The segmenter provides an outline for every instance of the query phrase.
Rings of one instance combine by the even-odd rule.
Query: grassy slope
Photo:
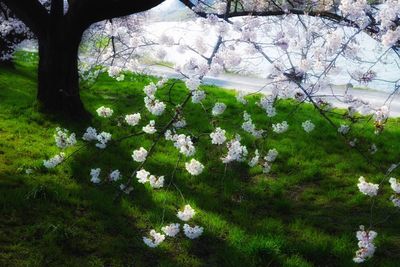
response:
[[[224,167],[218,160],[222,152],[211,145],[207,138],[200,139],[195,157],[206,165],[206,171],[198,177],[189,177],[181,161],[174,181],[185,196],[185,202],[174,187],[156,191],[135,182],[133,193],[115,204],[113,200],[116,190],[116,184],[96,186],[89,182],[89,168],[101,167],[104,171],[119,168],[126,178],[136,166],[131,159],[132,150],[141,146],[148,147],[151,141],[142,137],[125,140],[101,152],[93,148],[82,151],[75,158],[53,171],[41,170],[31,175],[24,174],[23,168],[41,165],[42,160],[58,152],[52,137],[56,126],[61,126],[81,134],[88,124],[59,120],[39,114],[34,107],[35,89],[35,74],[33,65],[20,62],[16,70],[0,69],[0,266],[353,266],[352,257],[357,245],[355,234],[359,224],[369,224],[369,199],[358,192],[356,185],[358,176],[363,175],[376,183],[382,176],[358,154],[343,143],[334,130],[307,104],[292,113],[294,106],[287,102],[280,102],[278,106],[279,114],[272,122],[287,120],[291,126],[286,134],[279,135],[271,134],[261,145],[264,149],[276,148],[280,153],[270,175],[263,175],[260,169],[250,169],[240,164],[229,165],[224,176]],[[81,90],[86,107],[92,112],[100,105],[112,106],[116,115],[137,112],[143,108],[143,87],[150,81],[150,77],[130,76],[123,82],[116,82],[104,76],[94,87]],[[189,202],[198,212],[193,221],[206,229],[201,239],[191,241],[181,235],[175,239],[169,239],[156,249],[147,248],[140,238],[153,228],[159,229],[162,224],[161,215],[165,206],[164,224],[177,221],[176,210]],[[365,266],[398,266],[400,245],[399,227],[400,216],[396,215],[384,223],[374,227],[378,232],[376,257]],[[372,128],[364,125],[356,131],[365,133],[367,140],[375,142],[380,149],[373,159],[384,167],[397,160],[400,146],[399,120],[391,120],[390,127],[378,138],[372,134]],[[231,134],[239,130],[253,153],[252,139],[240,130],[242,105],[236,102],[232,92],[209,86],[204,88],[212,98],[228,103],[228,109],[217,123]],[[145,167],[153,173],[170,177],[178,155],[171,143],[163,141],[156,149],[156,153]],[[189,105],[187,120],[194,133],[208,132],[212,129],[199,105]],[[380,221],[395,210],[387,199],[390,193],[386,185],[376,205],[375,221]],[[129,134],[133,128],[119,127],[117,123],[110,124],[96,117],[91,124],[97,128],[112,132],[115,138]],[[259,107],[255,106],[256,95],[247,108],[257,125],[270,125],[269,121]],[[301,122],[310,118],[317,126],[313,133],[307,135],[301,128]],[[181,84],[173,92],[175,102],[183,98],[185,90]],[[165,90],[160,92],[161,97],[167,98]],[[141,125],[150,118],[147,114]],[[205,106],[209,107],[213,104],[206,101]]]

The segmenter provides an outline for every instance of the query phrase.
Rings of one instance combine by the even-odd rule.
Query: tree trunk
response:
[[[79,90],[78,55],[79,46],[81,39],[82,33],[70,30],[66,30],[66,27],[51,25],[45,37],[39,39],[39,56],[38,79],[38,93],[37,97],[40,107],[43,111],[62,114],[79,119],[87,119],[90,115],[85,109],[80,97]]]

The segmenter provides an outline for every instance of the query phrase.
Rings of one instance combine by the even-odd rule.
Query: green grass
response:
[[[91,123],[74,122],[38,113],[35,104],[36,80],[34,54],[18,54],[16,70],[0,68],[0,266],[354,266],[352,258],[357,247],[355,232],[360,224],[370,225],[370,199],[360,194],[356,186],[358,177],[362,175],[375,182],[381,181],[382,174],[353,149],[346,145],[333,128],[309,105],[296,106],[292,101],[279,101],[278,106],[279,116],[269,120],[255,103],[260,96],[252,96],[246,109],[258,127],[268,128],[272,122],[289,121],[289,132],[279,135],[270,132],[265,140],[257,141],[259,147],[265,150],[276,148],[280,153],[269,175],[264,175],[259,168],[249,168],[244,164],[231,164],[225,169],[219,159],[224,151],[211,145],[209,139],[204,136],[197,141],[195,157],[207,167],[199,177],[190,177],[184,169],[184,160],[179,163],[174,181],[184,196],[184,201],[175,187],[154,190],[134,181],[134,191],[117,202],[113,201],[117,191],[117,184],[94,185],[90,183],[89,170],[95,167],[102,168],[103,172],[118,168],[123,174],[125,180],[137,165],[131,159],[131,152],[141,146],[148,148],[152,141],[141,136],[114,143],[104,152],[90,146],[56,169],[48,171],[41,168],[42,160],[58,153],[53,140],[54,129],[59,126],[75,131],[79,137],[89,125],[112,133],[114,140],[140,128],[120,127],[115,119],[120,115],[142,111],[141,126],[151,118],[143,109],[143,87],[155,78],[129,74],[124,82],[117,82],[103,75],[94,86],[82,88],[82,97],[87,108],[92,113],[101,105],[112,107],[115,113],[112,121],[95,117]],[[371,123],[359,123],[351,133],[363,144],[377,143],[379,150],[373,157],[375,163],[384,168],[397,161],[400,148],[400,119],[391,119],[385,131],[379,136],[374,135]],[[152,249],[145,246],[141,238],[154,228],[158,230],[164,224],[178,221],[176,211],[188,202],[197,212],[192,223],[204,226],[205,232],[199,239],[189,240],[181,234],[175,239],[168,238],[160,247]],[[383,223],[373,226],[378,233],[376,256],[363,266],[398,266],[400,261],[400,216],[396,214]],[[241,130],[243,105],[236,102],[233,92],[210,86],[205,86],[208,96],[205,107],[210,108],[216,99],[228,105],[227,111],[214,122],[225,129],[231,137],[238,131],[243,137],[243,141],[253,154],[255,141]],[[145,168],[155,174],[163,175],[169,180],[179,154],[170,142],[161,141]],[[189,104],[186,110],[186,119],[193,135],[212,131],[207,117],[200,105]],[[386,181],[375,205],[373,223],[380,222],[396,210],[388,199],[391,193]],[[172,91],[172,100],[176,103],[183,99],[186,91],[181,82]],[[301,129],[301,122],[310,119],[317,125],[315,132],[308,134]],[[159,90],[159,98],[168,99],[168,89]],[[162,126],[168,120],[167,115],[157,120],[157,125]],[[25,168],[35,168],[34,174],[26,175]],[[339,116],[333,118],[336,123],[343,119]],[[165,209],[165,218],[162,224],[162,214]]]

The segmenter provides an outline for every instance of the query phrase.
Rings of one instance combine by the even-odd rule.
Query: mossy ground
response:
[[[360,224],[370,225],[370,199],[359,192],[356,185],[359,176],[363,175],[370,181],[379,182],[384,175],[341,139],[336,132],[310,105],[299,105],[290,101],[280,101],[277,105],[279,115],[269,120],[255,103],[260,96],[251,96],[246,107],[236,101],[233,92],[210,86],[204,86],[209,98],[203,105],[208,110],[216,99],[228,105],[227,111],[213,122],[226,130],[230,136],[239,131],[252,154],[255,142],[265,151],[274,147],[280,152],[270,174],[264,175],[260,168],[250,168],[243,164],[231,164],[226,167],[219,161],[224,149],[215,148],[204,134],[196,143],[196,158],[207,167],[200,176],[192,177],[184,170],[185,158],[179,162],[174,181],[184,198],[174,186],[158,190],[134,182],[134,192],[115,203],[117,184],[92,185],[89,180],[89,169],[97,167],[106,172],[112,169],[119,169],[126,179],[136,166],[131,157],[132,150],[150,146],[152,138],[141,136],[114,143],[106,150],[100,151],[93,146],[83,150],[58,168],[48,171],[41,168],[42,160],[59,152],[54,143],[53,136],[55,128],[60,126],[76,132],[79,137],[89,125],[112,133],[115,140],[140,129],[118,125],[116,118],[125,114],[142,111],[142,125],[153,117],[143,111],[143,87],[155,78],[130,74],[122,83],[103,76],[91,87],[82,86],[82,97],[88,110],[93,113],[97,107],[104,105],[114,109],[114,120],[94,118],[92,122],[76,122],[38,113],[35,105],[36,81],[34,53],[18,55],[15,69],[0,68],[0,266],[353,266],[352,258],[357,247],[355,233]],[[396,211],[389,200],[391,193],[388,184],[384,183],[373,213],[374,230],[378,231],[376,256],[364,266],[400,266],[400,214],[385,218]],[[385,131],[379,136],[374,135],[371,122],[359,123],[351,133],[362,143],[375,143],[380,150],[372,157],[376,165],[386,168],[399,160],[400,142],[400,119],[391,119]],[[152,228],[159,230],[162,225],[177,221],[176,211],[188,202],[198,212],[192,222],[204,227],[205,231],[202,237],[193,241],[181,236],[174,239],[168,238],[160,247],[152,249],[145,246],[141,238]],[[165,175],[168,183],[179,155],[171,142],[161,141],[145,168],[155,174]],[[258,127],[268,128],[273,123],[287,120],[290,126],[288,132],[278,135],[269,131],[266,140],[256,141],[241,130],[243,108],[249,112]],[[186,117],[192,136],[210,132],[212,128],[207,115],[200,105],[189,104],[185,111]],[[177,103],[182,100],[187,90],[179,81],[171,93],[171,101]],[[301,127],[301,122],[309,119],[317,125],[315,131],[307,135]],[[168,100],[168,89],[158,91],[161,99]],[[157,125],[163,125],[169,119],[167,115],[157,120]],[[32,175],[25,174],[25,168],[37,167]],[[343,119],[339,116],[334,116],[335,123]],[[75,150],[69,147],[67,154]]]

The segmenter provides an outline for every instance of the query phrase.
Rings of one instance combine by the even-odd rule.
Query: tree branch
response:
[[[79,25],[83,26],[85,29],[94,23],[100,21],[128,15],[145,11],[154,7],[158,5],[164,1],[162,0],[81,0],[79,1],[70,1],[69,13],[73,20]]]
[[[46,10],[38,1],[34,0],[2,0],[5,5],[22,21],[24,22],[26,26],[30,28],[33,33],[39,38],[45,36],[46,32],[46,27],[48,20],[48,14]]]

